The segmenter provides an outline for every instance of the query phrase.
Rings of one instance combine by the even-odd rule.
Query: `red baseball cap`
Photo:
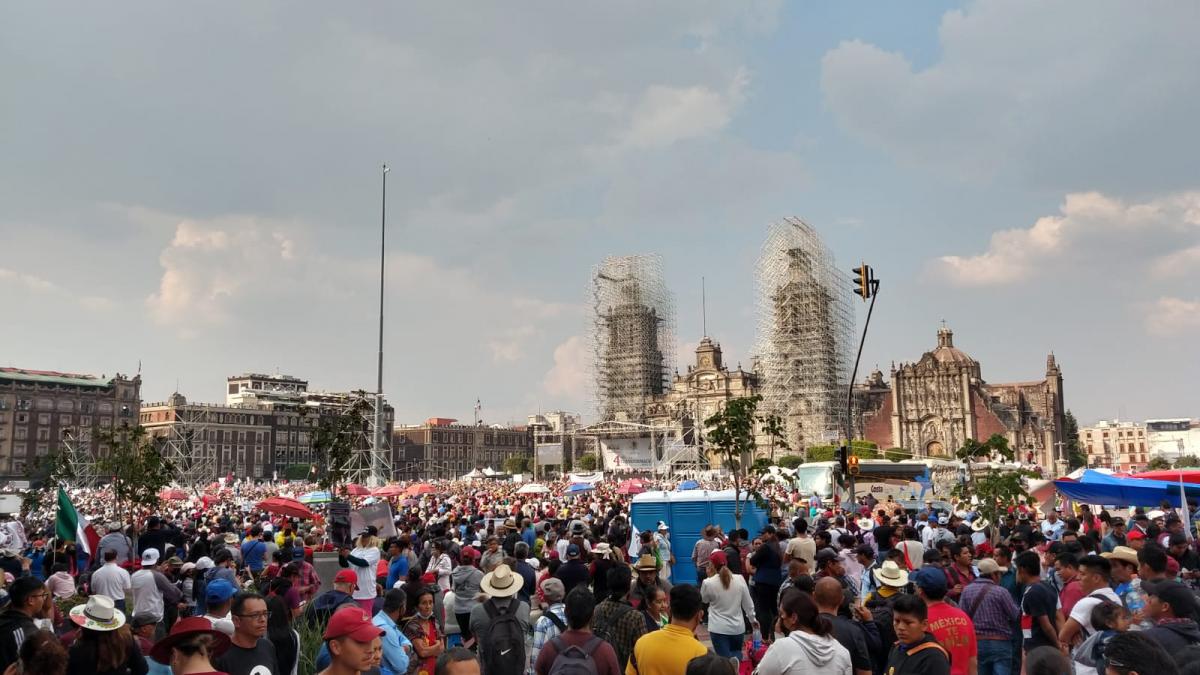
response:
[[[437,582],[437,576],[432,572],[426,572],[421,577],[420,582],[426,584],[432,584]]]
[[[331,618],[323,636],[324,641],[345,637],[349,637],[357,642],[366,643],[384,635],[385,631],[372,623],[370,614],[358,607],[352,606],[340,608]]]
[[[1127,539],[1132,540],[1137,540],[1144,539],[1145,535],[1142,531],[1138,529],[1134,529],[1127,534]]]
[[[723,551],[717,550],[711,553],[710,560],[714,565],[723,566],[728,565],[727,557]]]
[[[355,571],[349,569],[345,569],[340,571],[335,575],[333,583],[347,583],[354,584],[355,589],[357,590],[357,575]]]

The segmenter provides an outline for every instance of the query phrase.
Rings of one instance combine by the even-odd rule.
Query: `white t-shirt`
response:
[[[207,619],[212,625],[214,629],[230,637],[234,635],[235,627],[231,619],[231,614],[228,614],[223,617],[217,617],[206,614],[203,618]]]
[[[376,572],[381,556],[380,550],[376,547],[364,548],[360,547],[352,550],[350,555],[365,560],[369,564],[364,567],[351,565],[357,575],[357,589],[353,592],[352,597],[357,600],[362,599],[372,599],[376,597]]]
[[[1097,631],[1091,624],[1091,615],[1095,607],[1105,600],[1121,605],[1122,601],[1111,588],[1105,587],[1095,591],[1081,599],[1075,604],[1069,616],[1080,624],[1082,636],[1085,640]]]
[[[104,595],[114,600],[124,600],[126,596],[126,591],[131,589],[131,576],[128,571],[118,565],[114,563],[107,563],[93,573],[91,582],[93,592]]]

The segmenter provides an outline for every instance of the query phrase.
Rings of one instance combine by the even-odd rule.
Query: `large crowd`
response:
[[[689,551],[675,544],[668,522],[640,531],[630,521],[630,498],[608,482],[574,495],[561,483],[548,483],[549,494],[521,494],[517,483],[459,481],[430,484],[423,494],[392,497],[393,522],[362,527],[342,541],[319,506],[314,517],[281,515],[255,506],[268,496],[298,496],[316,486],[224,484],[124,512],[105,488],[69,491],[71,500],[102,534],[96,549],[55,536],[55,509],[48,507],[1,521],[0,673],[142,675],[147,673],[257,675],[380,673],[386,675],[796,675],[1055,675],[1200,673],[1200,560],[1187,511],[1133,509],[1124,517],[1082,506],[1040,510],[1013,505],[991,523],[968,502],[905,507],[890,501],[831,505],[778,484],[762,486],[772,507],[768,525],[751,531],[710,524]],[[337,560],[338,572],[326,586],[313,564],[322,553]],[[350,497],[355,507],[386,498]]]

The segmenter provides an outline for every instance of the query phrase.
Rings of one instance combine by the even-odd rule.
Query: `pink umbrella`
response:
[[[349,484],[344,487],[347,493],[354,496],[366,496],[372,494],[368,488],[357,484]]]

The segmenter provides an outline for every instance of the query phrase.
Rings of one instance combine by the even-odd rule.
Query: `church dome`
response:
[[[953,347],[953,332],[947,327],[943,326],[938,331],[938,347],[930,353],[937,362],[944,364],[968,364],[973,365],[977,362],[960,349]]]

